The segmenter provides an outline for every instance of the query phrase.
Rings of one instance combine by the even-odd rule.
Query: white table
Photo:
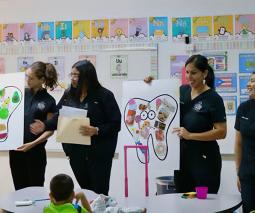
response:
[[[196,198],[192,199],[185,199],[181,198],[181,194],[165,194],[163,195],[146,197],[142,196],[137,197],[133,196],[128,198],[122,197],[116,198],[119,205],[131,207],[132,206],[147,207],[147,213],[185,213],[189,212],[200,213],[223,212],[229,210],[234,210],[238,208],[241,204],[241,199],[240,195],[225,195],[217,194],[219,195],[209,194],[206,200],[201,200]],[[22,200],[26,199],[35,200],[39,199],[48,198],[49,190],[45,188],[41,187],[29,187],[24,189],[13,192],[8,195],[0,200],[0,208],[1,208],[10,212],[21,213],[35,213],[43,212],[43,208],[49,204],[49,201],[38,201],[33,205],[25,207],[15,207],[14,202],[18,200]],[[89,201],[94,199],[99,195],[89,190],[83,190]]]

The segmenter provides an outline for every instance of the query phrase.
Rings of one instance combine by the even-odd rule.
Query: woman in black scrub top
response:
[[[235,152],[237,176],[237,182],[238,188],[241,193],[243,204],[243,209],[245,213],[250,211],[255,210],[255,71],[251,75],[250,80],[247,85],[247,89],[249,93],[250,99],[245,102],[240,104],[237,112],[235,126],[236,131],[235,144]]]
[[[216,140],[225,138],[226,134],[226,117],[224,104],[222,99],[214,89],[214,74],[213,69],[209,66],[207,58],[201,55],[193,55],[185,62],[186,75],[189,85],[183,85],[180,89],[180,127],[173,129],[173,132],[177,133],[181,140],[180,159],[180,170],[178,188],[177,188],[179,192],[195,191],[195,186],[208,186],[208,193],[217,193],[220,185],[221,166],[222,166],[220,151]]]

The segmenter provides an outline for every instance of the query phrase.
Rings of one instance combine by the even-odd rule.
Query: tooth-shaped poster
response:
[[[165,176],[172,175],[174,170],[179,168],[179,139],[176,134],[172,134],[172,127],[179,127],[179,93],[180,79],[166,79],[164,80],[154,80],[149,84],[145,83],[142,81],[127,81],[123,83],[122,108],[122,127],[118,142],[117,150],[122,156],[124,145],[147,145],[149,150],[148,156],[149,162],[149,178],[152,182],[151,184],[155,187],[154,179],[159,176]],[[132,170],[140,176],[144,175],[143,169],[145,161],[145,151],[138,148],[130,150],[129,149],[127,159],[128,165],[133,164]]]
[[[0,75],[1,80],[0,83],[0,150],[10,150],[15,149],[23,144],[23,139],[24,117],[24,91],[25,77],[24,73],[15,73],[11,74],[4,74]]]

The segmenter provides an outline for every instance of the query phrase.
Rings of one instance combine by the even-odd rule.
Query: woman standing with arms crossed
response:
[[[189,85],[184,85],[180,87],[180,127],[173,129],[173,132],[177,133],[181,140],[180,151],[180,171],[175,184],[178,192],[182,192],[195,191],[195,186],[208,186],[208,193],[217,193],[220,185],[221,163],[221,157],[218,144],[217,144],[216,140],[225,138],[226,134],[226,119],[225,110],[222,98],[214,91],[214,73],[211,67],[209,66],[207,58],[201,55],[193,55],[185,62],[186,74]],[[146,81],[151,79],[145,79]]]
[[[11,150],[9,153],[9,158],[11,171],[14,184],[16,190],[31,186],[44,186],[44,179],[46,164],[46,154],[45,145],[48,138],[54,133],[51,131],[46,131],[41,134],[36,135],[31,132],[30,127],[31,124],[38,120],[44,121],[52,117],[56,110],[56,104],[54,98],[48,93],[46,89],[54,89],[57,83],[57,73],[54,66],[51,64],[38,61],[34,63],[26,70],[27,82],[28,88],[25,89],[24,112],[25,119],[24,120],[24,144],[16,150]]]
[[[235,126],[236,131],[235,142],[235,158],[237,174],[237,182],[238,188],[241,193],[243,203],[243,207],[244,213],[249,212],[255,209],[255,72],[253,72],[247,85],[247,91],[248,89],[250,99],[240,104],[237,111]]]

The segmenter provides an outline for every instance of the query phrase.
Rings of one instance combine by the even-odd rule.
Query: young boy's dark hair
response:
[[[56,201],[64,201],[70,199],[70,197],[72,194],[74,190],[74,185],[73,181],[71,177],[65,174],[59,174],[55,176],[54,176],[50,182],[50,190],[52,195]]]

